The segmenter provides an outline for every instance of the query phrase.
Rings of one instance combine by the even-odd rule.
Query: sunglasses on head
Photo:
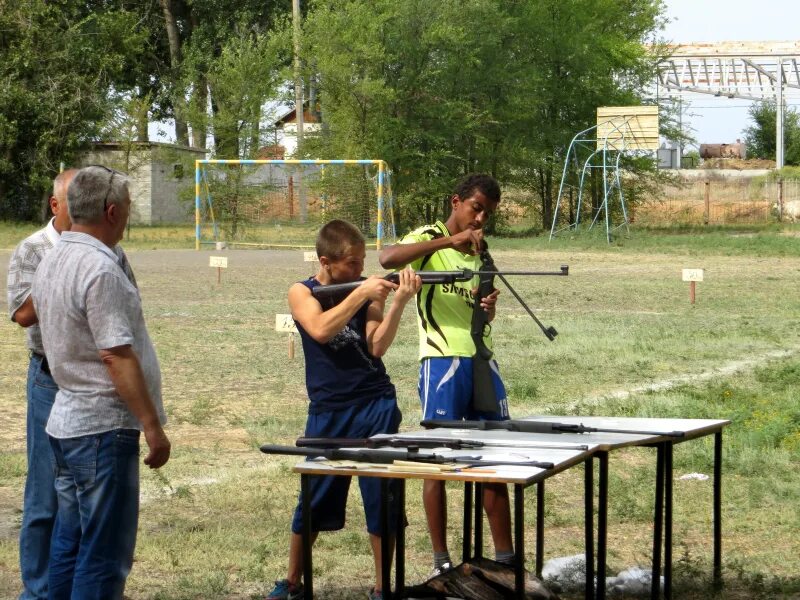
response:
[[[103,212],[107,211],[107,201],[109,196],[112,189],[112,185],[114,176],[119,172],[104,165],[95,164],[87,166],[92,167],[100,168],[111,174],[108,181],[108,188],[103,201]]]

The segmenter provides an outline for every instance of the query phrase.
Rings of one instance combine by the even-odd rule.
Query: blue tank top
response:
[[[295,321],[302,342],[305,359],[306,385],[310,403],[309,412],[313,414],[326,411],[336,410],[382,398],[395,396],[395,389],[388,376],[383,362],[369,353],[366,338],[367,311],[370,302],[366,302],[355,314],[344,328],[324,345],[316,341]],[[299,282],[311,289],[320,285],[319,281],[313,277]]]

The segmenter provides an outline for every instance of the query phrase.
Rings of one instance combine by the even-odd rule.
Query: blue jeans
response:
[[[49,372],[42,370],[42,357],[34,354],[30,357],[27,379],[27,425],[26,438],[28,467],[24,493],[23,514],[19,540],[20,565],[23,588],[20,600],[47,599],[48,567],[51,535],[57,512],[57,502],[54,484],[54,466],[50,444],[45,428],[58,389]]]
[[[122,598],[126,579],[132,566],[138,522],[139,498],[139,431],[118,429],[99,434],[65,439],[50,438],[56,463],[56,489],[58,496],[58,513],[52,538],[49,569],[49,600],[113,600]]]

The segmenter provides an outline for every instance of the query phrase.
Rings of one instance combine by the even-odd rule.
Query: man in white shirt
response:
[[[160,368],[144,322],[138,290],[121,268],[114,248],[122,238],[131,208],[127,176],[102,166],[81,168],[68,188],[68,204],[72,227],[43,259],[35,275],[31,292],[50,371],[59,388],[46,426],[55,460],[58,515],[51,543],[48,586],[50,599],[88,598],[121,599],[132,564],[138,523],[139,467],[139,437],[142,430],[149,450],[143,462],[152,468],[159,468],[169,460],[170,443],[161,426],[166,421],[162,405]]]
[[[26,438],[27,472],[23,505],[23,515],[20,533],[20,566],[23,590],[19,600],[47,599],[47,569],[51,536],[57,510],[52,452],[45,428],[57,389],[44,354],[40,332],[30,293],[35,272],[44,256],[59,240],[60,234],[71,227],[67,205],[67,189],[78,169],[68,169],[55,178],[49,203],[53,216],[45,227],[37,231],[18,244],[11,256],[7,281],[7,295],[10,319],[26,329],[27,345],[30,355],[27,379],[27,417]],[[120,265],[135,286],[135,280],[124,252],[118,245],[115,249]]]

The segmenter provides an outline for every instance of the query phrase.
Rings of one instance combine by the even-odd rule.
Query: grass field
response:
[[[800,598],[800,404],[796,396],[800,387],[800,229],[772,228],[638,231],[609,245],[593,237],[492,241],[495,263],[505,269],[551,269],[570,264],[569,278],[515,278],[513,284],[546,324],[553,324],[561,335],[549,343],[507,292],[501,295],[501,307],[493,328],[496,352],[508,389],[512,415],[557,414],[723,418],[733,421],[724,436],[723,499],[723,589],[718,598]],[[207,260],[211,253],[169,248],[192,247],[191,231],[137,228],[127,247],[141,289],[147,322],[161,361],[173,457],[162,470],[142,472],[142,506],[136,560],[126,591],[129,599],[248,599],[262,597],[275,579],[285,576],[288,527],[299,483],[290,458],[266,457],[256,450],[260,443],[291,443],[302,432],[307,406],[302,355],[288,359],[289,336],[274,332],[274,314],[287,312],[286,291],[291,283],[312,272],[300,251],[227,250],[229,265],[219,286]],[[0,333],[0,599],[18,594],[17,540],[24,475],[25,372],[27,361],[22,330],[3,319]],[[699,599],[711,597],[711,481],[681,480],[682,474],[711,471],[711,439],[677,445],[675,457],[675,598]],[[637,563],[646,567],[651,553],[654,450],[636,449],[613,455],[610,462],[609,568],[612,575]],[[318,598],[364,598],[373,574],[357,490],[351,499],[346,530],[321,536],[314,554]],[[582,552],[582,469],[547,481],[545,559]],[[398,390],[405,429],[413,429],[420,415],[417,397],[416,327],[411,309],[385,362]],[[408,482],[407,582],[421,581],[430,569],[430,548],[421,507],[419,482]],[[450,488],[452,552],[458,555],[461,493],[457,485]],[[692,307],[680,268],[705,268],[705,281],[698,284],[697,303]],[[11,248],[30,228],[0,226],[0,248]],[[527,549],[534,552],[534,510],[529,510]],[[375,254],[369,253],[367,272],[379,272]],[[10,250],[0,250],[0,270],[6,271]]]

